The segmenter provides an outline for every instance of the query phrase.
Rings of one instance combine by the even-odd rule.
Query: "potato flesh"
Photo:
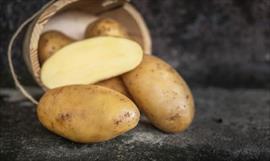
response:
[[[139,44],[133,41],[122,38],[110,37],[98,37],[76,42],[63,48],[50,57],[43,65],[41,71],[41,79],[43,83],[46,87],[50,89],[67,85],[80,84],[90,84],[116,76],[120,75],[133,69],[138,66],[142,59],[143,53],[142,49]]]
[[[144,55],[142,63],[134,70],[123,75],[123,79],[125,84],[129,91],[132,97],[138,106],[146,115],[153,124],[161,130],[167,132],[179,132],[185,130],[191,123],[193,119],[194,115],[194,104],[192,94],[190,90],[185,82],[179,74],[169,65],[163,61],[153,56],[148,55]]]
[[[76,85],[74,86],[67,86],[50,90],[47,91],[38,104],[37,113],[40,122],[49,130],[72,141],[83,143],[89,143],[105,141],[111,139],[128,131],[136,126],[139,120],[140,115],[136,106],[133,102],[123,95],[110,89],[104,87],[93,85]]]

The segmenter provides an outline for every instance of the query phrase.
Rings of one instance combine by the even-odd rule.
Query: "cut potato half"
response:
[[[123,38],[112,37],[102,36],[103,37],[98,37],[76,42],[66,46],[58,51],[47,60],[42,67],[41,72],[41,79],[43,83],[46,87],[50,89],[63,86],[77,84],[91,84],[103,80],[117,76],[127,72],[135,68],[139,65],[142,60],[143,55],[143,51],[140,45],[134,41]]]

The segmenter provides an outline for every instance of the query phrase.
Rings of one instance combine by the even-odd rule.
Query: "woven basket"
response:
[[[90,15],[94,18],[103,17],[109,17],[115,19],[125,26],[128,30],[128,32],[132,39],[133,39],[140,43],[144,50],[145,54],[151,54],[152,49],[151,46],[151,38],[147,27],[142,17],[138,11],[126,0],[53,0],[45,5],[45,6],[36,13],[22,24],[18,29],[12,38],[10,42],[8,53],[8,58],[11,72],[15,83],[18,88],[23,94],[27,98],[33,103],[37,104],[37,101],[31,95],[22,85],[17,78],[13,64],[12,57],[12,47],[15,40],[18,35],[22,30],[25,27],[29,24],[25,39],[23,46],[23,53],[24,58],[29,70],[33,77],[43,90],[46,90],[42,84],[40,77],[40,65],[38,57],[38,44],[40,36],[46,29],[46,25],[55,17],[64,13],[68,12],[72,14],[73,13],[77,20],[81,18],[75,12],[79,12]]]

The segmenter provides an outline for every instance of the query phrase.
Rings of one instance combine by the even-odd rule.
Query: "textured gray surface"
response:
[[[1,102],[0,113],[0,124],[1,128],[0,137],[0,161],[8,160],[17,161],[32,160],[39,161],[50,160],[48,161],[61,160],[65,161],[74,160],[116,160],[120,161],[151,160],[161,161],[192,160],[196,161],[201,160],[205,161],[214,160],[240,160],[244,161],[255,160],[270,160],[270,95],[269,91],[261,90],[227,90],[215,88],[201,88],[193,90],[196,101],[197,108],[195,120],[192,125],[186,132],[177,134],[166,134],[161,132],[154,128],[144,119],[139,124],[137,128],[111,141],[103,143],[85,145],[72,143],[47,131],[37,120],[35,113],[35,108],[23,101],[15,102]],[[1,93],[10,93],[13,91],[5,92]]]

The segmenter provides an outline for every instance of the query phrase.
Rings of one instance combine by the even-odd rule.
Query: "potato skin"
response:
[[[195,111],[193,97],[191,92],[189,88],[185,82],[179,74],[169,65],[162,60],[156,57],[148,55],[144,55],[142,63],[134,70],[123,75],[122,77],[126,86],[134,100],[138,106],[146,115],[153,124],[155,126],[161,130],[167,132],[173,133],[182,131],[186,129],[191,123],[193,119]]]
[[[128,38],[128,34],[127,31],[124,26],[121,25],[121,24],[114,20],[110,18],[101,18],[88,26],[85,33],[85,37],[88,38],[99,36],[114,36],[119,37]]]
[[[57,31],[49,31],[44,33],[43,33],[40,38],[38,46],[38,51],[40,63],[42,64],[52,55],[57,51],[67,45],[75,41],[62,33]]]
[[[106,80],[96,83],[96,85],[98,85],[112,89],[119,92],[128,97],[131,98],[126,87],[125,86],[121,78],[122,77],[116,77]]]
[[[136,106],[133,102],[123,95],[108,88],[94,85],[74,85],[72,86],[67,86],[48,90],[39,102],[37,110],[37,115],[41,123],[49,130],[72,141],[82,143],[89,143],[105,141],[113,138],[135,127],[139,120],[140,114]]]

